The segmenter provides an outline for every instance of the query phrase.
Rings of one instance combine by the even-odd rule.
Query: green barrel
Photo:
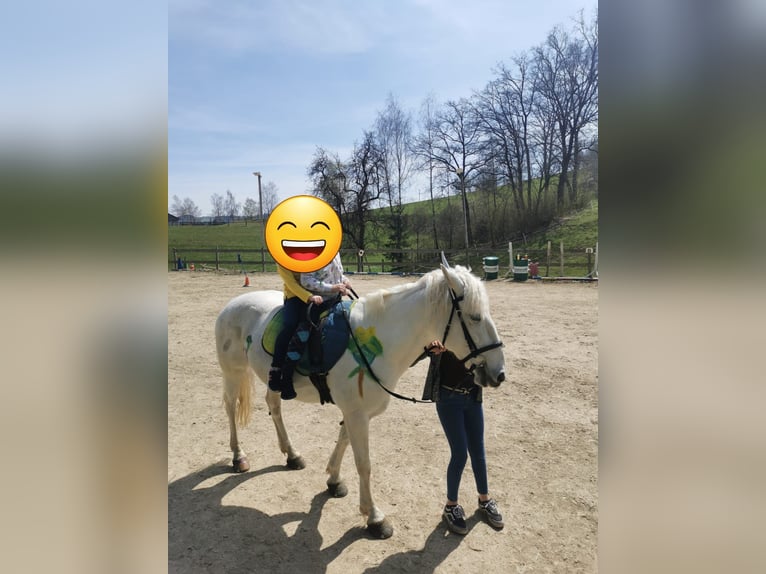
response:
[[[513,277],[514,281],[527,281],[529,274],[529,262],[528,258],[521,256],[523,257],[514,257],[513,264]]]
[[[485,280],[492,280],[497,279],[498,275],[499,265],[499,258],[491,256],[489,257],[483,257],[483,269],[485,273]]]

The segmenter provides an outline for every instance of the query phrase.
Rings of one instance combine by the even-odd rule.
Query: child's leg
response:
[[[282,329],[276,339],[275,344],[275,348],[271,367],[281,368],[284,363],[288,348],[289,343],[302,317],[305,317],[306,304],[296,297],[285,300],[282,318]]]
[[[282,317],[282,329],[276,339],[274,353],[271,365],[271,370],[269,374],[269,388],[273,391],[277,391],[281,390],[282,382],[282,370],[285,365],[289,343],[301,319],[305,314],[306,304],[296,297],[285,300]]]

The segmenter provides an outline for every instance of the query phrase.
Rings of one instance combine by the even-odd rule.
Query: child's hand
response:
[[[322,296],[318,295],[313,295],[309,298],[309,302],[318,305],[322,304],[323,300]]]

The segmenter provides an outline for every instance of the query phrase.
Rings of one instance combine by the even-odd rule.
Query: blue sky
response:
[[[279,187],[279,199],[310,191],[306,171],[317,145],[347,156],[364,131],[371,128],[389,93],[406,109],[416,113],[425,97],[432,93],[438,102],[469,96],[492,79],[494,66],[542,42],[554,25],[569,27],[581,8],[588,16],[596,7],[594,0],[542,0],[535,2],[511,0],[369,0],[304,1],[300,0],[170,0],[168,20],[168,123],[169,153],[168,196],[191,197],[206,215],[210,212],[210,195],[230,190],[241,203],[247,197],[257,198],[257,180],[251,172],[262,171],[263,182],[272,181]]]

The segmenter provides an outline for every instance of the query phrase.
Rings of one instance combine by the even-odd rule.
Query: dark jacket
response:
[[[422,399],[435,401],[439,401],[439,391],[443,385],[455,389],[466,389],[471,390],[475,388],[477,402],[482,402],[482,388],[474,383],[474,377],[472,372],[465,368],[464,364],[449,350],[437,355],[429,355],[431,361],[429,367]]]

